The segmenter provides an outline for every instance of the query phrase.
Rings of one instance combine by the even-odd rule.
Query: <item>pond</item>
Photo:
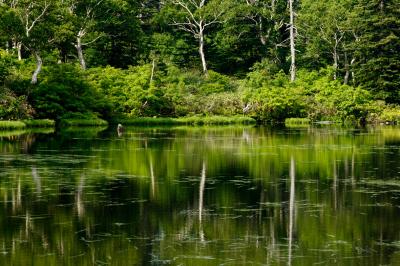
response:
[[[128,128],[120,136],[115,130],[93,129],[66,130],[59,132],[0,132],[0,265],[320,265],[375,265],[400,264],[400,127],[383,127],[360,129],[329,127],[315,128],[219,127]]]

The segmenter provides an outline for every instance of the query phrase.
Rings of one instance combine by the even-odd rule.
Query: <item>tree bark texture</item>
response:
[[[208,70],[207,69],[207,65],[205,56],[204,47],[204,36],[203,31],[200,31],[199,36],[199,52],[202,64],[203,72],[204,73],[206,74]]]
[[[295,41],[295,34],[294,19],[295,13],[294,15],[293,4],[293,0],[289,0],[290,18],[290,41],[291,61],[290,71],[291,75],[291,82],[294,82],[296,78],[296,60]]]
[[[82,69],[85,70],[86,70],[86,64],[83,52],[82,43],[81,37],[78,36],[76,40],[77,41],[75,45],[75,48],[76,46],[79,62],[80,64]]]
[[[36,68],[32,75],[31,84],[37,84],[38,78],[38,76],[41,71],[43,63],[42,59],[39,53],[35,51],[34,54],[34,55],[36,59]]]

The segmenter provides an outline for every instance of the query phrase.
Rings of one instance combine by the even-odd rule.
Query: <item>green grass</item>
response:
[[[255,120],[249,117],[239,116],[228,117],[222,116],[208,116],[210,117],[204,116],[205,117],[199,116],[191,116],[193,117],[169,118],[159,118],[143,117],[139,118],[119,119],[116,120],[115,123],[120,123],[123,125],[136,125],[140,126],[142,125],[146,126],[151,125],[219,125],[242,124],[255,124],[256,122]]]
[[[60,126],[63,127],[78,127],[85,126],[83,127],[98,126],[107,126],[108,124],[108,122],[102,119],[96,118],[92,118],[94,119],[62,119],[60,122]]]
[[[20,121],[0,121],[0,129],[21,129],[26,127],[26,124],[24,122]]]
[[[311,120],[308,118],[288,118],[286,119],[285,120],[285,125],[290,126],[296,126],[309,125],[311,124]]]
[[[21,122],[25,123],[28,128],[36,128],[40,127],[42,128],[49,127],[53,127],[55,126],[55,122],[54,120],[46,119],[42,119],[38,120],[24,120]]]
[[[28,120],[14,121],[10,121],[0,120],[0,129],[8,129],[6,130],[13,129],[34,128],[40,127],[44,128],[49,127],[54,127],[56,121],[45,119],[42,120]]]
[[[43,134],[49,134],[54,133],[55,128],[43,127],[39,127],[41,128],[35,127],[37,128],[28,128],[14,129],[0,130],[0,137],[9,137],[18,136],[26,134],[36,133]]]

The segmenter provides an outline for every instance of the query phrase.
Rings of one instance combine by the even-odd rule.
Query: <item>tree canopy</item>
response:
[[[30,1],[0,0],[0,32],[1,66],[8,71],[1,71],[1,86],[8,91],[8,95],[21,96],[32,106],[42,101],[53,101],[49,98],[42,99],[38,91],[50,90],[49,83],[74,98],[74,88],[80,84],[95,98],[108,93],[110,98],[122,100],[117,107],[112,100],[103,112],[95,103],[90,110],[103,115],[110,115],[110,105],[124,113],[139,115],[178,115],[182,102],[190,102],[189,98],[203,90],[201,84],[209,84],[211,92],[214,85],[209,80],[216,75],[223,80],[228,79],[229,89],[217,89],[218,93],[234,92],[241,93],[251,87],[243,88],[244,84],[257,83],[259,89],[284,75],[289,75],[292,69],[291,80],[299,86],[304,80],[294,81],[295,70],[299,71],[299,77],[311,76],[318,72],[328,76],[335,84],[361,88],[373,93],[373,100],[394,104],[400,104],[400,2],[393,0],[329,0],[323,1],[301,0],[69,0],[46,0]],[[131,73],[138,71],[146,75],[138,74],[143,81],[132,85],[119,83],[131,82],[121,77],[117,78],[111,89],[103,90],[105,85],[90,81],[94,71],[110,74],[118,72],[121,76],[137,75]],[[62,81],[59,71],[76,72],[69,79],[76,78],[79,82],[66,82],[58,86]],[[239,96],[243,105],[241,109],[247,111],[252,110],[245,97]],[[144,93],[132,93],[134,87],[140,89]],[[35,109],[40,114],[44,109],[40,107]],[[64,110],[75,112],[82,109],[68,109]],[[262,83],[253,79],[261,76]]]

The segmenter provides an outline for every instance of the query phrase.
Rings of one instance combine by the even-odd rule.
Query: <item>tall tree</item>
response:
[[[352,4],[352,0],[327,0],[323,2],[319,1],[303,0],[301,6],[301,11],[298,16],[299,36],[299,45],[303,51],[301,58],[305,64],[311,64],[312,67],[324,67],[330,64],[334,69],[334,79],[338,79],[338,73],[340,66],[348,70],[347,59],[349,56],[349,52],[346,48],[354,39],[350,25],[347,22]]]
[[[21,22],[24,27],[24,37],[22,42],[28,50],[29,50],[36,60],[36,68],[32,74],[31,83],[36,84],[38,80],[38,76],[42,69],[43,62],[42,55],[42,51],[43,47],[49,42],[48,33],[44,24],[45,19],[49,12],[49,9],[51,5],[51,2],[47,0],[40,0],[38,1],[18,1],[18,12]]]
[[[86,68],[86,61],[84,56],[83,47],[87,46],[93,43],[99,39],[103,35],[96,31],[97,18],[100,17],[105,18],[100,14],[101,6],[104,1],[102,0],[70,0],[65,2],[67,9],[70,14],[70,18],[73,22],[75,39],[73,43],[76,50],[80,66],[84,71]]]
[[[151,27],[153,12],[157,12],[157,8],[158,4],[153,1],[111,0],[107,0],[101,7],[101,16],[98,17],[97,22],[98,31],[102,31],[103,37],[99,41],[95,43],[94,48],[98,51],[97,54],[104,54],[107,63],[114,66],[126,68],[130,65],[136,64],[147,57],[149,46],[149,40],[153,29]],[[157,6],[154,8],[153,4]]]
[[[214,45],[217,50],[216,55],[221,54],[221,65],[225,67],[228,65],[235,69],[229,72],[237,73],[239,71],[247,71],[254,63],[262,60],[272,66],[285,67],[286,49],[283,44],[287,38],[285,31],[286,29],[285,21],[287,18],[287,6],[284,1],[268,0],[231,0],[229,9],[224,16],[225,22],[221,24],[214,40]]]
[[[36,61],[36,68],[32,74],[31,83],[36,85],[38,76],[41,71],[43,63],[41,52],[47,46],[51,38],[51,25],[46,24],[52,2],[51,0],[39,0],[35,1],[23,0],[18,1],[16,0],[11,1],[4,1],[4,4],[9,7],[10,14],[14,15],[19,20],[19,24],[16,28],[20,30],[13,31],[12,40],[18,51],[18,58],[22,60],[21,51],[23,45],[32,55]]]
[[[179,12],[178,18],[174,18],[172,24],[180,29],[190,33],[198,42],[198,50],[202,65],[202,69],[204,73],[207,73],[207,64],[205,52],[205,38],[206,32],[213,24],[222,23],[221,18],[227,7],[223,2],[215,0],[168,0],[170,4],[174,5]]]
[[[24,30],[20,20],[16,12],[15,2],[8,4],[4,1],[3,3],[0,3],[0,34],[1,42],[5,44],[5,47],[7,51],[17,52],[18,58],[20,60],[22,60],[22,51],[21,53],[22,46],[21,39],[23,35]]]
[[[356,39],[352,47],[354,51],[356,59],[355,66],[356,82],[369,88],[376,92],[376,96],[393,103],[400,103],[400,25],[400,2],[397,0],[359,0],[353,14],[351,21],[355,28],[354,32]]]

